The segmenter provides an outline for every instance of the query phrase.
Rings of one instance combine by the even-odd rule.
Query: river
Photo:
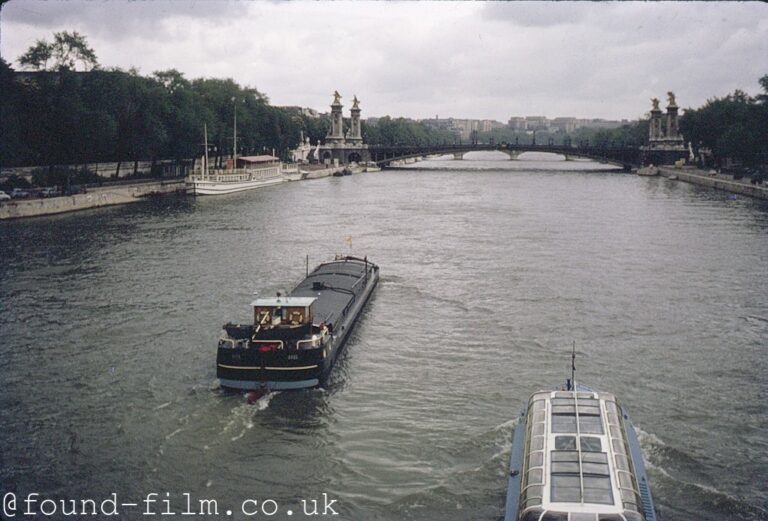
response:
[[[537,155],[515,162],[491,153],[472,153],[464,161],[430,160],[405,169],[294,183],[216,198],[160,198],[132,205],[0,223],[0,492],[59,499],[118,498],[121,519],[161,519],[141,515],[143,506],[161,512],[164,498],[178,514],[190,500],[216,499],[221,519],[498,520],[503,516],[510,444],[519,408],[531,392],[569,377],[571,345],[576,342],[577,380],[615,393],[627,406],[639,431],[661,520],[767,520],[768,511],[768,204],[669,180],[598,171],[601,165]],[[265,296],[292,288],[304,275],[306,254],[311,265],[349,251],[380,264],[381,281],[351,337],[328,389],[278,393],[249,406],[241,395],[221,392],[215,378],[215,347],[221,323],[248,320],[254,290]],[[315,499],[327,515],[305,516],[302,509]],[[248,512],[265,508],[249,518],[240,509],[246,499]]]

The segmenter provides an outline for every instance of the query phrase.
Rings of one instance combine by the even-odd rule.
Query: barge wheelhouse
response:
[[[325,385],[335,362],[364,306],[378,282],[380,268],[366,259],[343,257],[317,266],[288,296],[277,295],[273,298],[258,298],[251,303],[254,315],[254,324],[225,324],[218,343],[217,356],[217,376],[222,387],[245,390],[279,390],[315,387]]]
[[[596,391],[579,384],[573,390],[540,391],[532,395],[514,431],[505,521],[656,521],[650,487],[637,437],[628,415],[613,394]]]

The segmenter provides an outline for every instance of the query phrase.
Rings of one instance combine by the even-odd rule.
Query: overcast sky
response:
[[[265,93],[274,105],[299,105],[327,111],[335,89],[342,93],[346,114],[355,93],[361,101],[362,116],[453,117],[506,120],[511,116],[537,115],[636,119],[650,109],[650,97],[666,98],[666,91],[673,90],[681,107],[698,107],[711,97],[742,89],[753,95],[760,91],[758,79],[768,73],[768,4],[755,2],[603,3],[530,2],[510,3],[454,2],[272,2],[183,0],[161,1],[100,0],[96,1],[12,0],[0,12],[2,58],[18,67],[17,58],[38,40],[65,29],[85,35],[103,67],[138,68],[143,75],[175,67],[190,79],[201,77],[229,78]]]

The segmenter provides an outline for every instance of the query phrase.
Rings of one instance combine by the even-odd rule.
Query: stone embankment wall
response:
[[[736,181],[731,178],[718,174],[710,174],[704,171],[696,169],[680,169],[665,167],[660,167],[659,170],[661,175],[665,177],[676,176],[678,180],[742,195],[768,200],[768,187],[751,184],[748,178]]]
[[[174,180],[162,182],[157,181],[118,186],[89,188],[87,193],[68,196],[38,199],[5,201],[0,204],[0,220],[47,215],[81,210],[105,206],[137,202],[147,196],[158,194],[183,193],[185,189],[184,180]]]

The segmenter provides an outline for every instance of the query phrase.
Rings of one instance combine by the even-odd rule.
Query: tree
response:
[[[17,60],[23,66],[31,67],[36,70],[48,70],[48,61],[54,58],[55,64],[53,68],[75,70],[77,62],[81,62],[85,71],[98,67],[98,62],[94,50],[88,46],[86,38],[75,31],[71,33],[65,31],[54,34],[54,43],[49,43],[44,39],[38,39],[30,49]]]
[[[58,68],[68,68],[74,70],[77,61],[82,62],[84,69],[89,70],[98,66],[98,62],[94,51],[88,45],[85,36],[81,35],[75,31],[71,33],[65,31],[54,34],[54,41],[52,45],[53,57],[56,59]]]
[[[38,70],[46,70],[48,61],[52,58],[53,52],[52,45],[47,42],[48,41],[38,39],[35,45],[31,46],[27,52],[18,59],[19,64],[25,67],[29,67]]]

